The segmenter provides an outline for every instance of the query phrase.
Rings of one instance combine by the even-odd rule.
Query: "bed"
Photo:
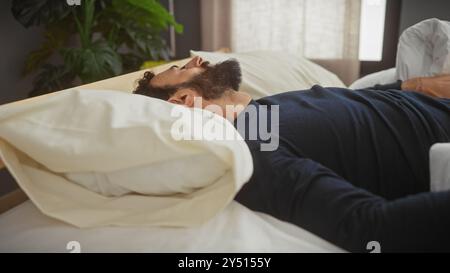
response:
[[[192,227],[143,226],[125,227],[110,226],[79,228],[44,214],[20,189],[0,199],[0,243],[0,252],[346,252],[299,227],[278,220],[268,215],[252,211],[234,201],[229,202],[225,208],[201,225]],[[238,59],[243,67],[243,79],[242,90],[248,92],[255,98],[295,89],[305,89],[314,84],[341,87],[345,86],[335,74],[307,60],[278,52],[253,52],[242,54],[233,54],[202,52],[191,52],[193,54],[215,63],[231,57]],[[450,156],[448,144],[438,144],[430,151],[431,163],[432,181],[437,181],[434,190],[448,189],[450,182]],[[143,70],[79,87],[86,89],[104,89],[130,92],[133,88],[136,79],[142,76]],[[355,83],[358,88],[377,83],[387,77],[395,77],[392,70],[362,80]],[[155,72],[161,71],[175,64],[184,64],[187,59],[153,68]],[[270,72],[260,67],[269,66],[273,68]],[[295,71],[292,73],[281,73],[284,71]],[[5,155],[0,153],[1,158],[5,159]],[[9,163],[5,161],[5,165],[10,168]],[[0,168],[5,166],[0,163]]]
[[[104,226],[80,228],[44,213],[41,206],[32,200],[27,199],[31,196],[21,189],[0,198],[0,252],[344,252],[343,250],[296,226],[276,219],[268,215],[252,211],[234,201],[230,202],[212,218],[198,226],[186,227],[156,226]],[[243,88],[255,98],[271,94],[272,90],[279,92],[290,90],[295,86],[299,89],[318,84],[344,86],[336,75],[307,60],[294,59],[281,53],[273,53],[263,52],[229,55],[221,53],[199,52],[192,52],[193,55],[199,55],[212,62],[217,62],[230,57],[238,58],[244,66],[244,77]],[[136,79],[142,76],[143,71],[139,71],[79,87],[83,89],[115,90],[129,92],[133,89]],[[271,80],[269,87],[265,81],[269,75],[260,75],[259,71],[253,71],[248,67],[261,67],[262,61],[267,65],[267,61],[283,66],[280,70],[295,67],[296,74],[287,75],[288,79]],[[0,155],[4,162],[0,164],[0,168],[6,166],[17,180],[21,179],[14,171],[13,163],[3,151]],[[166,69],[175,63],[171,63],[151,69],[156,72]],[[36,100],[34,98],[14,103],[22,104]],[[175,64],[184,64],[188,59],[176,61]],[[264,55],[266,59],[256,58]],[[280,63],[280,58],[286,60]]]
[[[342,250],[307,232],[295,226],[277,220],[267,215],[253,212],[234,201],[222,212],[207,223],[197,228],[131,228],[111,227],[80,229],[50,218],[42,214],[29,200],[0,215],[0,252],[72,252],[71,242],[79,242],[81,252],[342,252]]]

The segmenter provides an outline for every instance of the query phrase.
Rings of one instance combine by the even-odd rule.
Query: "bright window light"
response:
[[[385,24],[386,0],[362,0],[361,12],[360,29],[359,58],[362,61],[381,61],[382,59],[383,44],[384,28]]]

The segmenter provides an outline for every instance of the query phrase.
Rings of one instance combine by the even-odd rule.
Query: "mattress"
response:
[[[234,201],[228,205],[225,209],[208,222],[200,226],[192,228],[140,227],[108,227],[81,229],[48,217],[44,215],[35,207],[31,201],[26,201],[20,205],[0,215],[0,252],[69,252],[74,241],[78,244],[81,252],[244,252],[343,252],[343,250],[300,228],[291,224],[280,221],[268,215],[252,211]]]

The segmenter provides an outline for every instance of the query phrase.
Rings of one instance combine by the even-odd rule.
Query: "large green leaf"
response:
[[[26,75],[36,70],[44,63],[57,51],[61,48],[67,43],[70,36],[70,27],[66,24],[67,28],[65,29],[52,25],[48,26],[45,32],[45,39],[40,48],[29,53],[24,67],[23,74]]]
[[[160,3],[155,0],[127,0],[128,3],[136,7],[138,7],[148,12],[149,13],[147,18],[154,23],[156,21],[161,24],[166,28],[170,25],[173,25],[177,33],[181,33],[183,30],[183,26],[177,23],[174,18]]]
[[[113,23],[118,30],[117,42],[121,44],[125,44],[128,48],[142,58],[141,62],[148,59],[159,60],[163,59],[165,60],[169,59],[169,50],[165,40],[161,36],[161,31],[166,30],[168,26],[176,24],[175,20],[171,14],[167,12],[163,6],[156,1],[152,0],[112,0],[112,11],[116,14],[114,18],[118,18]]]
[[[40,72],[34,80],[33,83],[33,90],[29,91],[29,96],[31,97],[68,88],[69,88],[74,79],[74,76],[71,72],[66,66],[62,65],[57,66],[49,64],[44,64],[41,68]]]
[[[69,15],[71,11],[72,7],[67,5],[66,1],[62,0],[13,0],[11,9],[12,13],[16,20],[20,22],[23,26],[28,27],[35,25],[39,25],[53,23],[59,21]]]
[[[150,58],[154,60],[169,60],[169,50],[165,40],[163,39],[157,34],[148,33],[148,32],[131,29],[127,29],[128,34],[133,42],[133,44],[130,48],[139,53],[145,59]]]
[[[61,52],[64,58],[64,63],[85,83],[99,80],[117,75],[122,72],[122,64],[120,55],[115,52],[108,43],[102,41],[98,41],[91,44],[86,48],[71,48],[62,50]]]
[[[39,70],[39,74],[35,79],[34,89],[29,95],[34,95],[68,88],[77,76],[85,83],[114,76],[126,71],[136,70],[145,61],[151,59],[156,60],[169,59],[169,50],[165,40],[159,35],[170,26],[174,26],[177,32],[182,33],[182,25],[178,24],[170,13],[156,0],[82,0],[81,6],[69,6],[65,0],[12,0],[12,13],[19,22],[26,27],[37,25],[44,25],[46,29],[44,42],[28,56],[24,71],[28,72]],[[57,54],[61,54],[63,63],[59,65],[46,64],[47,60]]]
[[[176,31],[180,34],[183,30],[183,26],[177,23],[172,15],[158,2],[154,0],[112,0],[112,6],[118,14],[120,14],[122,22],[128,22],[151,30],[154,32],[159,32],[167,29],[170,25],[174,26]]]

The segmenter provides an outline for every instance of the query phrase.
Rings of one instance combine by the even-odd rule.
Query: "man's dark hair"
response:
[[[241,80],[241,72],[239,63],[235,59],[231,59],[212,66],[205,66],[205,71],[198,75],[188,82],[171,86],[155,87],[150,84],[151,79],[156,75],[154,73],[149,71],[145,72],[143,78],[139,79],[137,83],[137,86],[133,93],[160,99],[167,101],[179,88],[191,88],[198,92],[203,97],[206,99],[213,99],[221,97],[225,91],[230,89],[238,91]]]
[[[170,97],[172,95],[176,92],[177,88],[175,86],[173,87],[153,87],[150,83],[151,79],[156,75],[152,72],[148,71],[146,71],[143,77],[137,81],[137,86],[133,92],[133,93],[147,96],[160,99],[167,101]]]

